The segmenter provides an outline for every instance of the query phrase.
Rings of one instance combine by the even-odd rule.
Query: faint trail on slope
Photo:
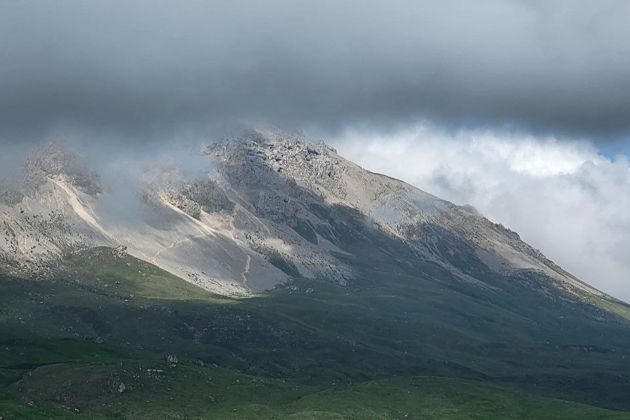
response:
[[[244,269],[241,273],[240,275],[243,282],[243,285],[246,285],[248,280],[247,278],[247,274],[249,274],[251,265],[251,256],[247,254],[246,255],[246,259]]]

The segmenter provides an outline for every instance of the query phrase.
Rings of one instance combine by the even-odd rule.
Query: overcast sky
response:
[[[93,147],[139,147],[209,138],[239,124],[271,124],[290,129],[298,128],[330,140],[350,157],[371,168],[390,173],[455,202],[473,204],[489,216],[519,231],[525,239],[589,282],[630,299],[630,265],[629,176],[627,160],[621,155],[630,151],[630,1],[477,0],[473,1],[268,0],[264,1],[31,1],[3,0],[0,7],[0,165],[10,165],[25,145],[53,137],[77,137]]]
[[[330,130],[358,123],[369,123],[381,128],[426,118],[450,127],[511,126],[542,133],[562,133],[595,139],[627,136],[630,124],[630,1],[481,0],[477,1],[302,1],[296,0],[228,1],[29,1],[7,0],[0,3],[0,137],[6,140],[39,137],[56,128],[72,126],[131,135],[138,141],[172,134],[178,130],[204,130],[213,123],[223,124],[230,119],[261,120],[285,126],[315,126]]]

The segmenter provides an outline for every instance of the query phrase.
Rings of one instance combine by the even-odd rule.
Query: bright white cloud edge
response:
[[[525,241],[538,248],[551,259],[583,280],[616,297],[630,302],[630,166],[625,156],[605,157],[591,142],[481,130],[446,132],[431,126],[422,124],[388,135],[379,135],[369,130],[349,129],[331,141],[340,154],[370,170],[399,178],[440,197],[461,204],[471,204],[491,220],[501,223],[518,232]]]

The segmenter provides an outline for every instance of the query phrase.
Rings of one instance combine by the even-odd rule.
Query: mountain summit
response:
[[[444,271],[455,282],[465,282],[489,289],[500,287],[483,275],[486,271],[515,281],[530,282],[543,293],[560,290],[575,298],[591,295],[602,297],[602,293],[584,284],[551,262],[538,251],[521,241],[517,234],[488,220],[469,207],[457,206],[395,179],[368,171],[339,156],[334,149],[301,136],[269,130],[251,130],[240,136],[205,145],[200,151],[208,162],[205,176],[187,180],[177,168],[155,170],[152,179],[134,193],[143,199],[142,214],[131,224],[119,223],[107,214],[109,206],[103,204],[113,192],[102,185],[98,174],[88,171],[77,155],[50,144],[34,155],[25,164],[26,190],[4,190],[0,210],[3,221],[0,239],[0,255],[5,262],[19,268],[34,269],[47,266],[69,251],[97,246],[123,246],[134,256],[152,263],[192,283],[220,294],[247,294],[267,290],[294,277],[325,279],[343,285],[358,279],[365,264],[381,260],[399,270],[414,271],[418,265],[429,264]]]

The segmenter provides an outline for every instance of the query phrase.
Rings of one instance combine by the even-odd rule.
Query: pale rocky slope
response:
[[[544,294],[551,289],[562,289],[575,296],[601,293],[571,276],[522,241],[516,233],[489,221],[470,208],[457,206],[395,179],[367,171],[339,156],[335,150],[321,143],[314,143],[301,136],[268,130],[252,130],[238,138],[225,140],[204,146],[201,153],[208,159],[208,175],[200,179],[185,179],[177,170],[161,171],[137,193],[143,200],[142,215],[131,222],[119,223],[107,215],[108,190],[95,175],[86,170],[75,155],[51,146],[28,161],[25,170],[26,186],[18,190],[5,188],[0,194],[0,257],[15,269],[40,270],[53,264],[60,256],[77,248],[97,246],[126,246],[128,252],[200,286],[219,293],[237,295],[263,291],[294,276],[322,278],[342,285],[357,279],[361,271],[353,262],[353,255],[368,248],[386,247],[392,261],[405,265],[412,259],[437,265],[460,281],[491,289],[497,287],[466,267],[466,261],[478,261],[491,272],[508,277],[516,273],[527,273],[547,280],[537,285]],[[391,251],[392,247],[402,250],[403,256]]]

